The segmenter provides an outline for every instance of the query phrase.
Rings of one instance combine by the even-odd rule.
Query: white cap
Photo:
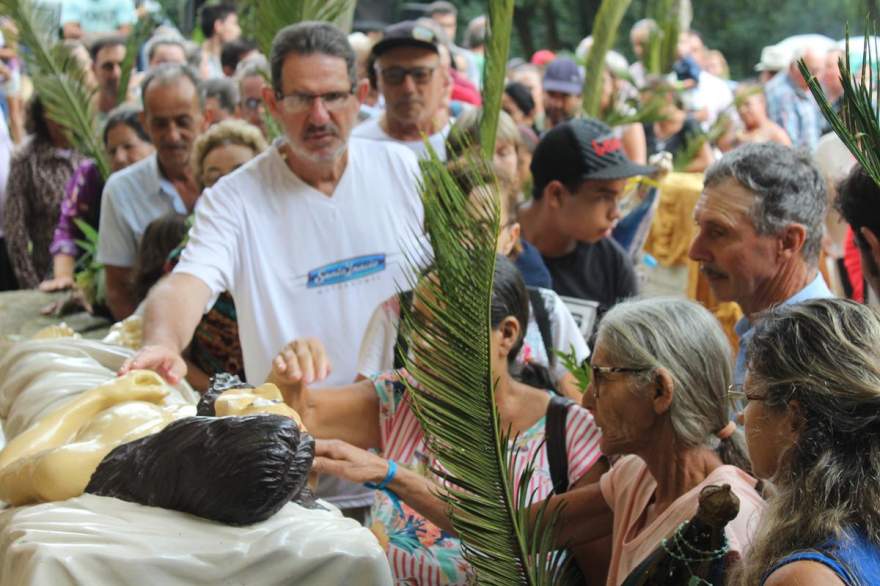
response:
[[[791,56],[790,51],[777,45],[766,46],[762,49],[760,62],[753,68],[757,71],[779,71],[787,68],[791,60]]]

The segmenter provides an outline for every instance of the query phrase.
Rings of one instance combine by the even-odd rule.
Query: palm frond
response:
[[[869,32],[877,27],[866,27],[861,69],[858,76],[852,72],[849,49],[849,31],[847,26],[845,59],[839,60],[838,64],[843,91],[840,112],[837,112],[827,98],[819,81],[810,72],[802,58],[798,63],[799,68],[807,83],[823,114],[835,133],[874,182],[880,185],[880,124],[878,124],[878,112],[880,112],[880,81],[878,81],[878,49],[869,38]]]
[[[30,51],[23,53],[30,70],[35,92],[42,99],[48,117],[63,127],[72,145],[79,151],[95,160],[103,177],[108,177],[110,169],[102,143],[98,135],[97,120],[92,102],[92,94],[85,81],[85,76],[78,62],[64,45],[53,38],[53,26],[48,19],[48,15],[36,9],[31,0],[0,0],[0,14],[5,14],[15,22],[19,29],[19,41],[29,47]]]
[[[680,0],[655,0],[649,5],[648,16],[656,22],[658,28],[651,32],[645,52],[646,56],[644,62],[648,73],[661,75],[671,72],[676,59],[676,52],[681,23],[682,4]]]
[[[586,66],[584,86],[582,94],[582,109],[584,114],[594,118],[599,116],[601,108],[601,101],[604,79],[605,57],[613,45],[622,19],[632,0],[603,0],[595,18],[592,33],[593,43],[586,57]]]
[[[489,37],[487,42],[482,93],[482,111],[480,123],[480,138],[481,152],[490,161],[494,152],[499,117],[506,76],[506,66],[512,32],[512,25],[514,6],[514,0],[497,0],[489,3],[488,27]]]
[[[495,380],[490,365],[491,299],[500,203],[493,197],[486,206],[475,206],[431,149],[428,160],[422,163],[421,193],[425,212],[425,228],[433,250],[435,270],[415,288],[415,299],[432,318],[427,321],[408,308],[402,308],[402,328],[412,355],[403,357],[405,366],[419,385],[408,385],[408,392],[433,454],[442,465],[449,488],[440,495],[448,503],[452,522],[461,540],[463,554],[474,569],[479,584],[563,584],[563,567],[559,555],[553,554],[550,530],[554,517],[542,513],[540,526],[532,530],[525,515],[533,495],[528,493],[529,471],[515,484],[512,478],[513,463],[508,434],[502,430],[495,403]],[[487,162],[474,157],[469,161],[475,171]]]
[[[121,74],[119,84],[117,99],[117,105],[122,104],[127,101],[130,81],[137,59],[140,49],[149,39],[156,27],[156,23],[151,16],[147,15],[138,20],[126,41],[126,50],[125,57],[121,65]]]
[[[247,34],[255,39],[261,52],[266,55],[270,54],[272,42],[276,34],[284,27],[298,22],[310,20],[331,22],[344,30],[349,30],[356,2],[352,0],[245,0],[241,4],[242,11],[248,15],[243,20]]]

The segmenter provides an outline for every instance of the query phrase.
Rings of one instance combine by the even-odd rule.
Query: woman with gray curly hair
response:
[[[602,431],[601,449],[606,456],[619,458],[598,483],[551,499],[551,506],[565,503],[557,537],[559,542],[576,544],[610,537],[611,548],[607,584],[620,585],[631,572],[697,511],[700,490],[709,485],[729,484],[741,503],[738,515],[725,529],[728,547],[712,554],[732,562],[748,549],[763,501],[756,488],[757,481],[746,472],[749,468],[742,435],[730,419],[726,393],[731,380],[732,349],[717,321],[707,309],[687,299],[652,298],[619,303],[600,322],[591,363],[592,379],[584,397],[584,406],[591,410]],[[599,565],[606,560],[579,561]]]
[[[770,499],[749,555],[732,584],[778,586],[811,584],[836,585],[880,584],[880,316],[874,309],[845,299],[824,299],[778,307],[767,314],[756,327],[747,350],[748,375],[741,390],[748,401],[744,414],[748,447],[756,475],[773,481],[777,493]]]

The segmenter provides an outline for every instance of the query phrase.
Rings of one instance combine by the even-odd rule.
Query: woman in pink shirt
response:
[[[755,488],[756,480],[744,471],[749,469],[742,434],[730,420],[726,393],[731,380],[732,350],[714,316],[701,306],[685,299],[656,298],[620,303],[607,313],[600,324],[592,361],[593,378],[583,400],[603,432],[600,444],[603,454],[620,457],[597,484],[552,498],[553,503],[566,502],[558,536],[562,542],[579,543],[610,537],[612,549],[606,584],[618,586],[650,553],[696,513],[700,490],[707,485],[729,484],[740,501],[740,513],[726,528],[730,562],[742,556],[751,541],[764,501]]]
[[[442,469],[415,414],[402,380],[406,371],[392,372],[342,388],[311,390],[309,384],[326,376],[329,367],[323,349],[316,340],[296,340],[283,349],[274,362],[269,381],[281,387],[287,401],[299,412],[310,433],[318,440],[314,470],[353,481],[384,485],[388,490],[377,491],[368,524],[386,551],[395,583],[425,586],[473,584],[474,574],[461,553],[461,544],[451,525],[445,503],[435,494],[445,481],[433,471]],[[512,471],[517,482],[530,462],[534,464],[534,474],[527,489],[534,502],[547,498],[554,490],[545,433],[550,391],[525,384],[510,373],[523,342],[524,324],[528,323],[529,298],[520,274],[511,261],[499,255],[493,280],[491,353],[492,371],[498,378],[495,395],[502,428],[519,435],[510,443],[516,454]],[[599,434],[589,412],[574,404],[568,409],[564,430],[568,468],[567,489],[595,483],[607,466],[598,449]],[[416,294],[413,307],[425,318],[431,314]]]

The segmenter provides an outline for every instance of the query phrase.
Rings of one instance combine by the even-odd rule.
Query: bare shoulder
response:
[[[772,573],[765,582],[765,586],[845,586],[844,582],[827,566],[819,562],[807,560],[800,560],[783,566]]]

